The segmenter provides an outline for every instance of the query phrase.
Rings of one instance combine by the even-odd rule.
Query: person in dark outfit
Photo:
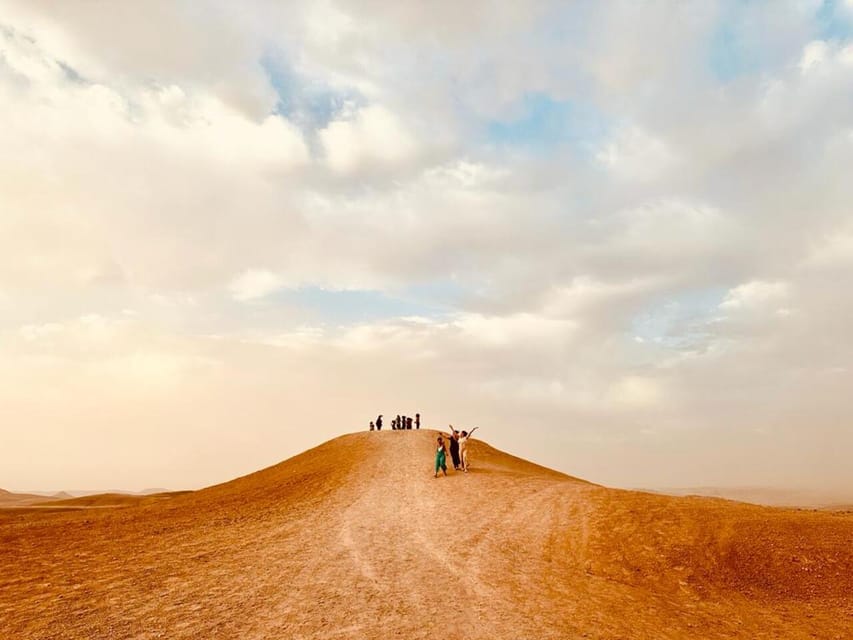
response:
[[[407,417],[406,428],[406,429],[411,430],[413,425],[413,420],[411,417]]]
[[[382,421],[383,417],[381,413],[377,418],[375,423],[376,429],[377,431],[381,431],[383,422]]]
[[[419,429],[420,427],[420,414],[418,413],[416,413],[415,420],[415,429]]]
[[[449,448],[454,470],[459,470],[461,466],[459,443],[459,432],[450,425],[450,430],[451,434],[448,439],[449,441]]]

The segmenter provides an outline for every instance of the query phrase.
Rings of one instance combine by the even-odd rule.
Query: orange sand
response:
[[[307,638],[495,639],[640,638],[851,638],[853,626],[853,514],[777,509],[704,498],[680,498],[602,488],[507,455],[479,441],[471,441],[472,473],[432,479],[433,431],[359,433],[338,438],[269,469],[205,490],[120,508],[48,512],[0,511],[0,639]]]

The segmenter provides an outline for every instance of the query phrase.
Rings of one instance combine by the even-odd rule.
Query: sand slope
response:
[[[849,638],[853,620],[853,514],[773,509],[712,499],[672,497],[607,489],[565,476],[502,453],[479,441],[472,443],[473,473],[431,478],[433,431],[382,432],[345,435],[269,469],[194,493],[125,508],[55,513],[34,517],[19,513],[0,517],[0,638],[423,638]]]

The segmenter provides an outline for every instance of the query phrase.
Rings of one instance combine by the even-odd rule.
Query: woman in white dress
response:
[[[462,431],[458,440],[462,471],[467,473],[469,466],[468,450],[467,449],[468,441],[472,434],[479,427],[475,427],[470,431],[472,432]]]

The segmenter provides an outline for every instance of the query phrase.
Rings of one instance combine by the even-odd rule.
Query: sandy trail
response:
[[[18,513],[0,516],[0,638],[465,638],[849,638],[853,622],[853,518],[851,514],[772,509],[711,499],[677,498],[606,489],[537,466],[472,441],[472,473],[432,478],[432,431],[382,432],[347,435],[259,473],[167,501],[111,510],[43,514],[36,518]]]

